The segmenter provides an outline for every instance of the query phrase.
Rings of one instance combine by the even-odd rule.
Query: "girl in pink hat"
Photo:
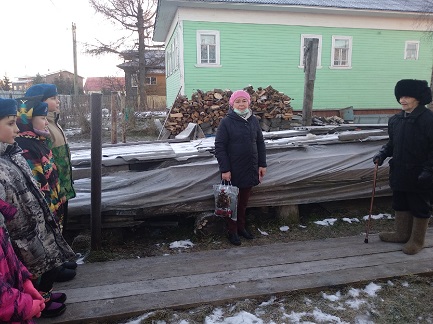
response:
[[[215,155],[218,161],[220,171],[222,180],[229,181],[235,186],[239,188],[237,212],[237,222],[228,218],[228,229],[229,241],[235,245],[242,245],[239,236],[249,239],[253,239],[253,235],[246,230],[246,209],[252,188],[261,182],[266,173],[266,150],[262,132],[258,120],[254,115],[250,107],[251,99],[249,94],[243,90],[236,90],[231,96],[229,101],[230,107],[229,113],[221,121],[218,127],[215,140]]]

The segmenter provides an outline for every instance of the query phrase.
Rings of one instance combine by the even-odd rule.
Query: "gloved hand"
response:
[[[24,282],[23,287],[23,291],[28,294],[31,295],[32,299],[37,300],[44,300],[40,293],[35,289],[33,283],[30,281],[32,280],[28,280]]]
[[[378,153],[375,155],[374,155],[373,159],[373,163],[376,164],[377,162],[378,166],[381,166],[386,158],[386,157],[382,155],[384,154]]]
[[[29,320],[35,317],[38,318],[41,316],[41,313],[44,308],[45,308],[45,304],[43,300],[33,300],[32,307],[31,311],[25,319],[25,320]]]
[[[423,170],[418,177],[418,184],[423,187],[428,187],[432,185],[433,185],[433,176],[432,172],[427,170]]]

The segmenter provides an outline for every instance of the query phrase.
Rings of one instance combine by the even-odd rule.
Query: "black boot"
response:
[[[51,301],[46,302],[44,310],[42,310],[41,315],[41,317],[45,318],[49,318],[56,317],[64,313],[66,309],[66,305],[62,303],[58,303],[50,300]]]
[[[71,280],[76,276],[76,272],[75,270],[66,268],[62,266],[60,266],[58,270],[57,277],[56,275],[55,282],[65,282]]]
[[[241,242],[237,233],[229,233],[228,236],[229,234],[229,239],[230,243],[237,246],[241,245]]]
[[[75,270],[77,267],[77,263],[74,261],[66,261],[68,262],[64,262],[62,266],[65,268]]]
[[[243,230],[238,230],[238,235],[239,235],[243,237],[250,240],[255,238],[254,237],[254,236],[245,229],[241,229]]]

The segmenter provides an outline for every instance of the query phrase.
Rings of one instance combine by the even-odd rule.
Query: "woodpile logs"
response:
[[[175,136],[185,129],[189,123],[194,123],[198,124],[206,135],[214,134],[215,133],[221,119],[228,113],[229,107],[229,99],[232,93],[231,90],[214,89],[206,92],[199,90],[193,94],[190,100],[185,96],[178,95],[170,111],[165,124],[165,128],[171,133],[171,137]],[[290,104],[291,98],[269,86],[265,88],[259,87],[256,91],[250,86],[243,89],[251,95],[251,103],[250,107],[259,119],[263,131],[269,131],[286,129],[290,129],[290,122],[293,116],[293,111]]]

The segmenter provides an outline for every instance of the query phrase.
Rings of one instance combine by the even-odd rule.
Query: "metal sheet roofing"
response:
[[[353,9],[376,10],[410,12],[433,12],[433,1],[427,0],[382,0],[378,1],[366,0],[302,0],[304,1],[296,0],[194,0],[198,2],[211,3],[228,3],[261,4],[274,5],[297,6],[328,7]]]

